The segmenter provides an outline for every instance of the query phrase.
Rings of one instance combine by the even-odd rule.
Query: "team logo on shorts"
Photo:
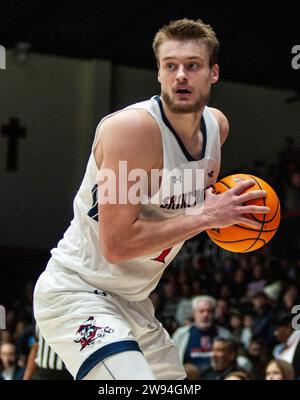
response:
[[[76,333],[76,337],[74,341],[76,343],[80,343],[81,347],[80,351],[84,349],[85,347],[94,345],[95,341],[100,338],[104,337],[107,333],[113,333],[115,329],[113,329],[108,326],[104,327],[100,327],[96,326],[96,322],[94,317],[92,316],[85,321],[80,325]]]

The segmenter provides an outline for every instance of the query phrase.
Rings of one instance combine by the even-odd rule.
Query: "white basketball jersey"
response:
[[[144,300],[157,285],[164,270],[176,255],[182,246],[183,242],[167,249],[163,248],[152,254],[116,264],[111,264],[107,262],[102,253],[99,243],[99,229],[98,225],[101,221],[101,217],[98,213],[96,177],[98,170],[92,150],[88,163],[84,178],[74,201],[74,217],[63,238],[51,252],[53,261],[61,266],[64,271],[68,270],[70,274],[70,280],[66,282],[67,290],[79,290],[78,282],[86,283],[101,290],[115,293],[129,301],[137,301]],[[187,211],[190,205],[198,205],[202,197],[192,196],[198,191],[203,193],[205,189],[216,181],[220,166],[220,136],[218,122],[207,106],[205,107],[201,121],[201,130],[203,134],[203,150],[197,159],[193,159],[187,151],[182,142],[168,121],[164,113],[160,97],[156,95],[149,100],[134,104],[118,112],[130,109],[144,109],[156,120],[161,132],[163,151],[163,172],[161,185],[158,192],[141,204],[140,218],[147,219],[155,219],[170,218]],[[181,174],[190,170],[202,172],[201,188],[194,178],[185,180],[192,184],[192,188],[182,188]],[[99,128],[104,120],[111,117],[114,113],[101,120],[96,130],[95,143],[100,133]],[[170,193],[169,187],[173,187],[174,191]],[[51,261],[48,267],[51,271]]]

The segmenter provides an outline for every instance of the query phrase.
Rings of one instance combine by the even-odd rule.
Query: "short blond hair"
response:
[[[162,27],[156,34],[154,38],[152,46],[154,51],[155,57],[159,66],[159,49],[163,42],[170,40],[179,40],[183,41],[188,40],[198,40],[206,44],[209,52],[209,64],[210,68],[217,63],[218,54],[219,48],[219,42],[214,31],[210,25],[204,23],[201,19],[193,20],[185,18],[178,20],[172,21]]]

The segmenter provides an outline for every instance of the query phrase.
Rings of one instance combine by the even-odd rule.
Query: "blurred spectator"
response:
[[[246,290],[247,297],[252,297],[261,292],[263,289],[266,283],[266,279],[264,277],[264,272],[263,267],[261,263],[255,263],[252,269],[253,279],[253,281],[249,282],[247,286],[247,292]]]
[[[19,355],[19,365],[25,369],[27,358],[35,341],[35,337],[34,326],[33,324],[30,324],[24,328],[23,329],[20,333],[18,339],[16,343],[17,351]]]
[[[265,379],[268,380],[294,380],[294,370],[293,366],[289,363],[282,360],[276,360],[272,359],[268,364],[266,368]]]
[[[203,291],[201,283],[199,280],[193,280],[191,286],[192,284],[192,290],[193,296],[198,296],[203,294]]]
[[[212,346],[214,338],[218,336],[228,338],[232,336],[228,330],[215,324],[213,320],[216,303],[215,299],[209,296],[198,296],[193,299],[192,303],[194,323],[178,328],[173,335],[173,339],[179,350],[180,357],[183,363],[191,363],[196,365],[199,369],[200,373],[210,365]]]
[[[160,318],[162,323],[167,331],[171,334],[174,332],[178,325],[177,324],[174,317],[176,312],[177,305],[179,301],[179,298],[177,294],[178,290],[176,291],[175,282],[170,280],[163,284],[162,302],[162,306],[160,310]]]
[[[293,260],[293,262],[289,261],[289,265],[288,270],[286,274],[289,281],[294,282],[300,281],[300,260],[298,257],[298,260]],[[299,242],[298,246],[300,244],[300,240]],[[298,286],[296,285],[295,285],[296,287]]]
[[[240,254],[239,257],[239,267],[244,273],[247,279],[249,272],[250,268],[249,263],[249,256],[246,254]]]
[[[14,331],[16,321],[16,317],[15,312],[11,309],[6,309],[6,327],[8,331],[12,334]]]
[[[220,289],[219,297],[222,299],[226,300],[229,303],[233,305],[235,304],[234,299],[232,297],[231,289],[228,284],[223,284]]]
[[[293,307],[295,305],[300,304],[299,294],[299,290],[296,284],[290,284],[286,289],[283,295],[282,304],[280,310],[283,313],[289,313]]]
[[[211,366],[202,372],[201,376],[203,380],[221,380],[225,378],[230,372],[236,371],[240,371],[241,369],[237,364],[238,349],[239,349],[238,343],[233,339],[216,338],[213,343],[212,353],[212,357]]]
[[[12,335],[10,331],[6,330],[1,330],[0,333],[0,347],[1,345],[1,344],[8,343],[12,342]]]
[[[277,321],[276,328],[274,334],[277,339],[279,343],[274,349],[273,354],[275,359],[283,360],[293,365],[295,374],[297,380],[300,376],[300,330],[294,330],[292,326],[292,321],[295,315],[290,313],[280,317]]]
[[[9,380],[21,380],[23,375],[24,369],[18,366],[17,363],[16,348],[14,344],[10,343],[3,343],[0,348],[0,379]]]
[[[240,340],[243,345],[245,349],[248,349],[250,342],[253,336],[253,314],[248,312],[249,313],[245,313],[243,317],[243,326],[241,334]]]
[[[263,289],[263,292],[267,297],[269,301],[269,305],[270,305],[273,311],[277,309],[275,308],[278,308],[278,301],[282,287],[281,289],[281,282],[277,281],[276,281],[271,284],[270,284]]]
[[[225,376],[224,380],[249,380],[249,377],[247,373],[243,371],[234,371]]]
[[[216,324],[227,328],[229,327],[229,308],[228,301],[224,299],[221,299],[217,300],[215,311],[215,316],[214,314],[215,322]]]
[[[237,260],[230,256],[226,256],[222,264],[223,271],[224,271],[226,275],[231,274],[233,274],[235,270],[236,270],[238,265]]]
[[[225,281],[226,277],[224,271],[218,270],[213,272],[213,279],[212,283],[211,292],[212,296],[220,297],[219,296],[219,295],[221,287]]]
[[[191,286],[187,283],[183,283],[181,286],[181,294],[182,298],[177,305],[175,315],[176,322],[177,322],[179,326],[187,325],[188,324],[192,322],[192,315],[193,315],[191,298],[192,296],[192,290]]]
[[[247,283],[245,271],[239,268],[234,273],[233,277],[233,281],[231,285],[231,289],[232,295],[235,298],[236,302],[243,302],[245,297],[247,287]]]
[[[229,324],[229,329],[236,341],[239,342],[241,341],[241,337],[243,324],[242,316],[238,310],[231,311]]]
[[[263,380],[264,378],[266,365],[268,360],[268,354],[267,349],[263,341],[259,339],[251,339],[248,349],[245,354],[245,355],[250,362],[251,362],[253,367],[251,375],[254,380]]]
[[[26,321],[22,319],[20,319],[16,322],[15,329],[13,334],[13,338],[14,342],[18,343],[18,341],[26,327]]]
[[[275,340],[273,333],[274,331],[274,325],[275,315],[269,303],[268,297],[265,293],[261,292],[255,295],[252,299],[252,302],[254,310],[253,333],[253,338],[260,338],[264,340],[266,345],[270,348],[274,346]]]

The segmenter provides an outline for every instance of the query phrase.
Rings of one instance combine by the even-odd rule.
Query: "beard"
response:
[[[199,112],[207,104],[208,96],[199,96],[195,101],[193,104],[180,105],[176,105],[169,95],[165,92],[162,89],[161,96],[162,98],[171,112],[179,114],[183,114]]]

